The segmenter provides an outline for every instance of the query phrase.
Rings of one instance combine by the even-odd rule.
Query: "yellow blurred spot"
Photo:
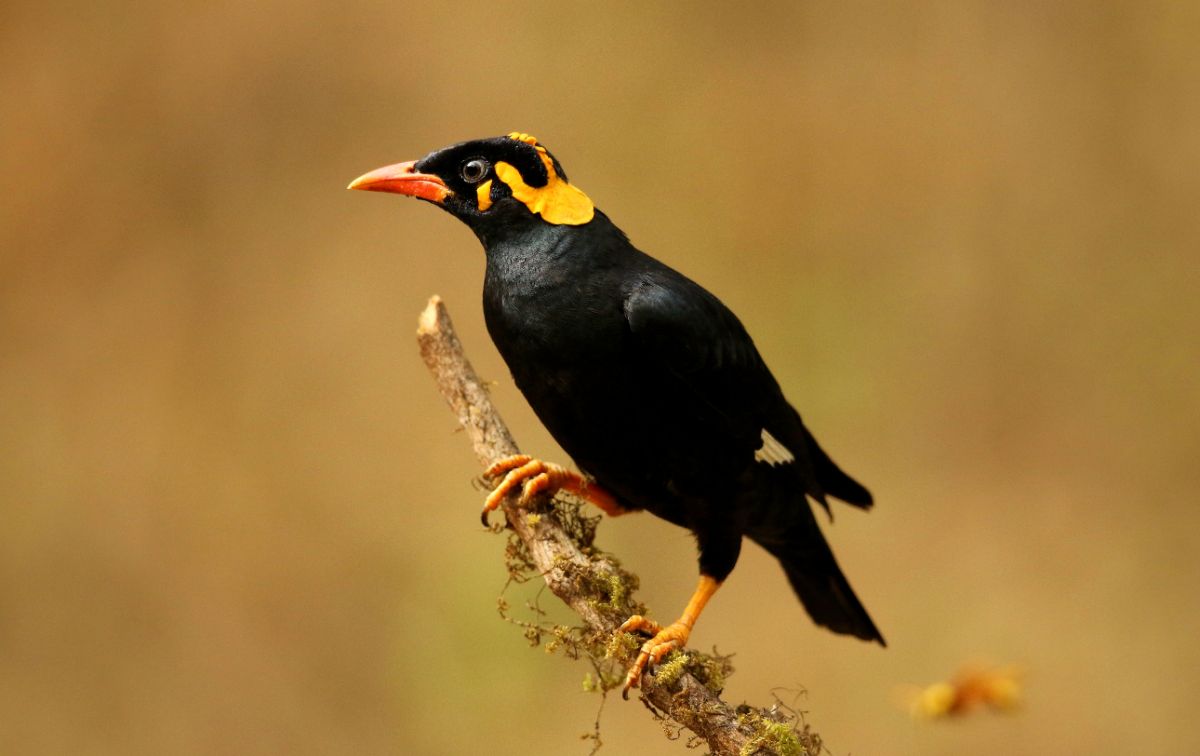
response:
[[[1021,697],[1023,670],[1011,665],[999,667],[979,664],[966,665],[949,681],[938,682],[922,688],[914,687],[901,692],[901,696],[913,719],[927,720],[962,716],[985,706],[998,711],[1010,711],[1019,705]]]
[[[934,718],[947,715],[953,707],[957,696],[954,686],[948,683],[936,683],[918,691],[911,706],[911,715],[916,719]]]

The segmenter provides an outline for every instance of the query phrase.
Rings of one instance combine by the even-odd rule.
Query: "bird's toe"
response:
[[[641,678],[649,664],[657,664],[670,652],[685,645],[690,635],[690,627],[682,622],[676,622],[663,628],[651,620],[635,615],[620,626],[626,632],[654,627],[653,636],[643,644],[636,659],[627,674],[621,695],[627,699],[629,690],[640,685]],[[631,625],[631,629],[624,629]]]
[[[500,506],[501,501],[512,492],[520,489],[519,506],[529,506],[534,498],[541,494],[552,494],[560,488],[567,476],[567,471],[562,467],[523,455],[515,455],[501,460],[492,465],[484,474],[486,479],[501,479],[486,498],[481,516],[486,527],[488,514]]]

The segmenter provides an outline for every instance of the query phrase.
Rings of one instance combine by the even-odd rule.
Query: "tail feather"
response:
[[[843,574],[818,524],[806,495],[829,510],[826,494],[867,510],[872,504],[872,497],[868,490],[837,467],[804,426],[795,410],[789,407],[794,421],[789,427],[769,429],[772,435],[785,440],[788,449],[796,453],[797,465],[756,465],[754,484],[742,509],[750,514],[745,533],[779,560],[793,589],[814,622],[835,632],[886,645],[884,639]]]
[[[833,631],[886,645],[885,641],[842,572],[802,491],[797,489],[797,479],[785,469],[762,466],[759,470],[753,496],[756,506],[745,533],[780,562],[794,591],[815,623]]]
[[[849,635],[886,646],[885,640],[856,595],[831,555],[825,564],[814,565],[812,559],[779,559],[791,585],[807,612],[816,624],[837,633]]]

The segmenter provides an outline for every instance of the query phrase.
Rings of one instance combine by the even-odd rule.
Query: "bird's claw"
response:
[[[521,488],[518,505],[524,507],[529,505],[533,498],[542,493],[555,491],[560,487],[567,471],[561,467],[535,459],[527,455],[514,455],[500,460],[487,469],[484,474],[485,479],[493,479],[503,476],[500,481],[488,495],[481,513],[481,521],[487,528],[489,513],[498,508],[504,498],[517,488]]]
[[[650,663],[657,664],[671,651],[685,645],[690,635],[690,627],[678,621],[665,627],[660,626],[657,622],[638,615],[633,615],[618,628],[618,632],[643,632],[650,633],[652,637],[643,644],[636,659],[627,674],[622,690],[622,698],[627,700],[630,688],[639,687],[644,671]]]

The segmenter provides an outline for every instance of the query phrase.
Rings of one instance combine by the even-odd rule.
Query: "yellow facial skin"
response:
[[[488,210],[492,203],[490,194],[492,183],[491,178],[481,184],[477,190],[477,199],[478,207],[481,212]]]
[[[496,176],[510,188],[514,197],[526,205],[532,213],[540,215],[548,223],[559,225],[581,225],[590,222],[594,216],[594,205],[585,193],[562,179],[557,174],[552,161],[544,147],[538,146],[536,138],[527,134],[515,132],[508,137],[535,146],[545,166],[548,176],[547,185],[540,187],[532,187],[526,184],[518,169],[506,162],[498,162],[495,167]],[[480,210],[486,210],[482,185],[478,195]],[[486,202],[487,206],[491,204],[489,195]],[[490,192],[490,181],[486,185]]]

